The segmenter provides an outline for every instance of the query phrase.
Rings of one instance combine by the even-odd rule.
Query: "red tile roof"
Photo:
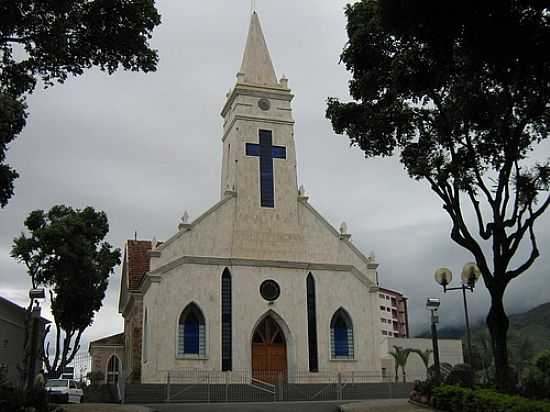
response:
[[[127,270],[129,289],[134,290],[139,289],[140,284],[145,273],[149,272],[150,268],[150,259],[149,252],[152,248],[152,241],[128,240],[126,253],[127,255]]]

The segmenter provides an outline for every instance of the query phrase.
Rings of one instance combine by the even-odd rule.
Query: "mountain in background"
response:
[[[524,313],[510,315],[509,344],[512,347],[519,347],[527,337],[533,347],[534,352],[537,353],[550,348],[550,302],[534,308]],[[465,336],[465,329],[460,327],[446,327],[438,330],[438,337],[442,339],[463,339]],[[481,339],[489,339],[489,335],[488,330],[485,324],[480,324],[472,327],[472,343],[477,346]],[[431,336],[430,332],[426,331],[417,337],[430,338]]]

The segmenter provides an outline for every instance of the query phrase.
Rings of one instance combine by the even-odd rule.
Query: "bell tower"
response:
[[[291,102],[293,98],[286,77],[278,81],[260,24],[258,15],[255,11],[251,17],[250,26],[242,63],[234,88],[229,92],[222,113],[224,119],[223,136],[223,157],[221,187],[222,196],[229,191],[235,191],[241,200],[259,208],[270,209],[280,209],[290,196],[295,200],[297,193],[296,160],[293,131],[294,123],[292,116]]]

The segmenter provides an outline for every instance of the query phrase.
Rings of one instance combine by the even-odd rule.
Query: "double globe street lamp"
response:
[[[449,288],[448,286],[452,280],[452,273],[449,269],[444,267],[439,269],[435,272],[435,279],[443,288],[445,293],[455,290],[462,290],[464,306],[468,352],[468,363],[471,364],[472,360],[472,351],[471,334],[470,329],[468,308],[467,304],[466,291],[473,292],[477,281],[478,281],[481,275],[481,271],[475,263],[471,262],[465,264],[461,274],[462,284],[460,287],[455,287]]]

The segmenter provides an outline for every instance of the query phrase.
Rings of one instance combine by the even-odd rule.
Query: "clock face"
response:
[[[267,99],[260,99],[258,102],[258,106],[261,110],[266,111],[270,109],[271,105],[270,101]]]

